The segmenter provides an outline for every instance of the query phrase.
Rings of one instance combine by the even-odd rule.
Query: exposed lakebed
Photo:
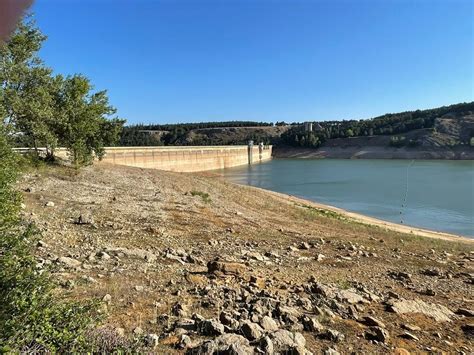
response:
[[[410,160],[351,160],[275,159],[266,163],[223,170],[222,175],[230,181],[263,188],[304,198],[392,222],[465,236],[474,237],[474,161]]]

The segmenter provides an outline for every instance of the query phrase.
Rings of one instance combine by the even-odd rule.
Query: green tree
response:
[[[108,117],[116,112],[116,109],[110,105],[107,96],[106,91],[101,91],[94,93],[91,92],[92,86],[87,78],[81,75],[75,75],[62,79],[59,92],[57,96],[56,109],[56,115],[59,123],[56,127],[56,133],[59,138],[60,144],[67,148],[71,154],[72,162],[77,166],[90,164],[95,156],[102,158],[105,146],[114,144],[119,138],[123,125],[125,121],[117,118],[109,119]]]

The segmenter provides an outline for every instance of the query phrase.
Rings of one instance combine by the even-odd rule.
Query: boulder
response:
[[[448,308],[442,305],[437,304],[427,303],[418,299],[413,300],[401,300],[392,302],[389,306],[389,310],[398,314],[415,313],[420,313],[430,317],[440,322],[444,321],[449,322],[454,315]]]

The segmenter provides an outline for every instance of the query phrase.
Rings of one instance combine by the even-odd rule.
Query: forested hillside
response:
[[[124,128],[119,144],[125,146],[182,145],[226,145],[245,144],[250,140],[267,144],[281,145],[310,148],[317,148],[324,144],[351,144],[340,139],[360,137],[359,145],[367,141],[361,138],[380,136],[385,138],[375,140],[371,139],[370,144],[377,144],[385,146],[402,147],[433,146],[440,147],[462,145],[469,145],[474,133],[474,102],[470,102],[441,107],[433,109],[410,111],[399,113],[391,113],[369,119],[313,122],[313,131],[305,130],[304,124],[298,123],[287,124],[283,122],[271,123],[244,121],[214,122],[155,125],[132,125]]]

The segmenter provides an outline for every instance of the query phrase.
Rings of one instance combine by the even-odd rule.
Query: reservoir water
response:
[[[233,182],[259,187],[300,197],[384,220],[407,225],[466,236],[474,238],[474,161],[408,160],[329,160],[293,159],[275,159],[265,163],[222,170],[223,177]]]

